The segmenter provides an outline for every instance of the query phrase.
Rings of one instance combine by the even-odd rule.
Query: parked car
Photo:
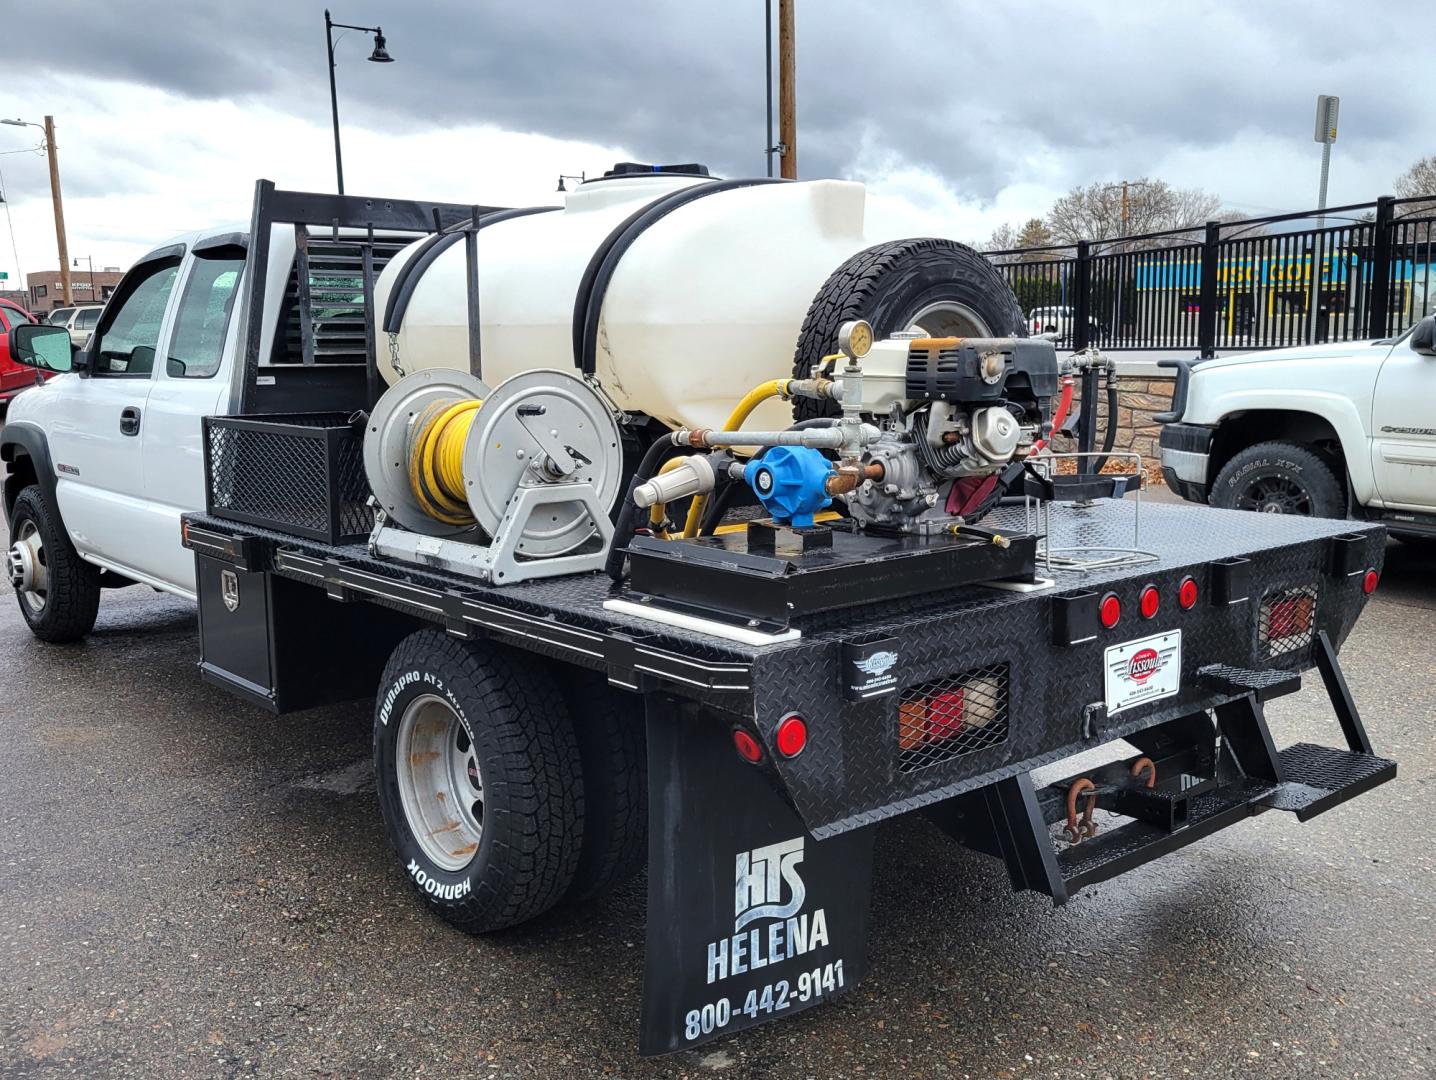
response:
[[[15,394],[36,384],[37,377],[48,378],[52,373],[37,373],[36,369],[15,363],[11,356],[9,346],[9,334],[11,329],[18,325],[38,323],[38,319],[19,305],[10,301],[0,300],[0,407],[6,406]]]
[[[46,320],[50,324],[64,326],[70,333],[73,347],[78,350],[83,349],[87,346],[103,309],[101,304],[57,308],[48,313]]]
[[[1172,411],[1158,417],[1165,422],[1160,437],[1163,472],[1169,487],[1188,500],[1228,508],[1328,517],[1349,517],[1383,521],[1397,536],[1436,538],[1436,315],[1430,315],[1398,338],[1304,346],[1194,362],[1181,360]]]
[[[1060,337],[1069,337],[1075,324],[1076,313],[1074,309],[1068,306],[1046,306],[1032,309],[1028,316],[1028,329],[1031,334],[1055,333]],[[1098,321],[1089,317],[1089,340],[1095,341],[1101,336],[1101,326]]]

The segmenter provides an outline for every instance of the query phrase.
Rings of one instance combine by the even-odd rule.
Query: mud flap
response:
[[[686,1049],[826,1002],[855,986],[865,972],[873,839],[870,827],[819,842],[811,838],[765,768],[745,763],[734,751],[730,721],[717,712],[652,693],[647,698],[650,850],[645,979],[640,1050],[646,1056]]]

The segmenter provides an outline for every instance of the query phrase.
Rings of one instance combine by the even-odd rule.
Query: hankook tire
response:
[[[465,643],[428,628],[401,640],[386,666],[375,705],[374,750],[378,796],[387,831],[409,878],[430,908],[456,928],[477,934],[513,926],[542,914],[564,897],[574,879],[583,846],[584,800],[581,755],[567,708],[553,680],[534,660],[487,643]]]

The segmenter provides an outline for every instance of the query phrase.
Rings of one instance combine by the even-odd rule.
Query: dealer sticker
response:
[[[1110,647],[1104,653],[1105,696],[1108,715],[1175,695],[1180,689],[1181,658],[1181,631],[1175,630]]]

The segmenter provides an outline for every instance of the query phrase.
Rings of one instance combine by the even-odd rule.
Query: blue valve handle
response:
[[[744,478],[762,505],[777,523],[807,528],[814,524],[814,514],[830,505],[832,501],[826,490],[826,482],[834,467],[832,462],[816,449],[799,446],[775,446],[754,458],[744,468]]]

